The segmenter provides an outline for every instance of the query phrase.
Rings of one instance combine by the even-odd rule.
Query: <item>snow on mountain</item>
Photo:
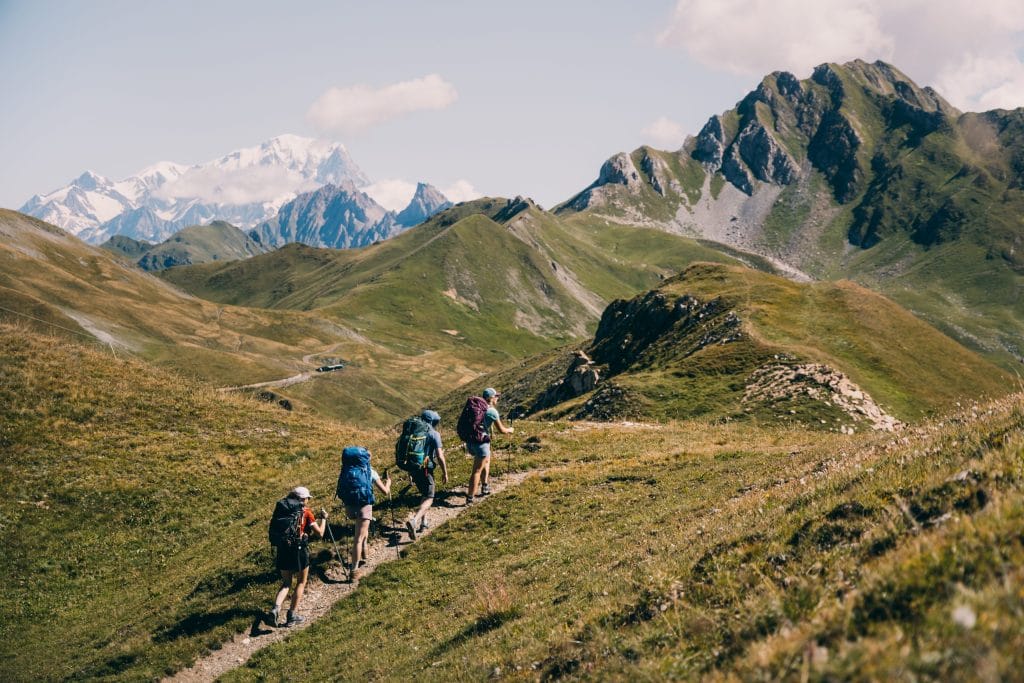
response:
[[[342,144],[287,134],[276,137],[257,146],[237,150],[210,162],[189,166],[168,162],[154,164],[116,183],[89,170],[66,186],[48,194],[33,196],[20,211],[59,226],[87,241],[99,244],[116,233],[147,241],[162,241],[184,226],[222,220],[243,228],[251,227],[274,217],[281,206],[299,194],[327,184],[352,183],[359,188],[369,182]]]

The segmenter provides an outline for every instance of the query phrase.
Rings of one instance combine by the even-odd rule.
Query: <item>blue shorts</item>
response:
[[[477,458],[488,458],[491,454],[490,443],[467,443],[467,449],[470,454]]]

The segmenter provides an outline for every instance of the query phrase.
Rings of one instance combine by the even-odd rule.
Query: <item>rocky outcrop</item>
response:
[[[736,138],[740,156],[757,178],[763,182],[772,182],[783,185],[793,182],[798,174],[798,167],[790,156],[759,121],[751,120]]]
[[[804,397],[831,404],[846,413],[854,423],[861,423],[875,430],[894,431],[902,428],[903,424],[880,408],[870,396],[839,371],[822,364],[793,364],[769,364],[757,369],[750,377],[745,388],[743,403],[768,402],[774,403]]]
[[[753,178],[740,158],[739,151],[735,146],[731,146],[726,153],[720,169],[725,179],[738,189],[748,195],[753,194]]]
[[[607,160],[601,167],[596,185],[616,184],[625,186],[630,193],[639,193],[642,183],[640,174],[629,154],[625,153],[619,153]]]
[[[847,203],[859,194],[864,174],[856,154],[862,143],[861,138],[846,117],[835,111],[828,111],[822,117],[816,133],[811,140],[808,147],[808,158],[823,174],[831,186],[836,200],[841,203]]]
[[[584,351],[576,351],[564,377],[551,384],[543,394],[537,398],[529,410],[530,414],[558,404],[594,390],[601,378],[601,370]]]
[[[664,197],[670,191],[676,194],[681,194],[682,188],[678,181],[673,178],[667,163],[651,149],[644,147],[641,152],[640,168],[647,177],[652,188],[655,192]]]
[[[724,153],[724,133],[721,118],[716,115],[710,118],[696,137],[691,155],[695,159],[706,165],[712,172],[722,167]]]

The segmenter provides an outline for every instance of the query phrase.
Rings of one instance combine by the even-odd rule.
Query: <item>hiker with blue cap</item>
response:
[[[448,471],[441,437],[438,429],[441,419],[439,414],[432,410],[424,410],[420,417],[429,426],[424,445],[424,456],[421,465],[408,470],[422,497],[419,507],[412,517],[405,523],[410,537],[414,541],[418,534],[429,528],[426,517],[427,510],[431,507],[435,497],[436,487],[433,472],[439,462],[441,466],[442,476],[444,485],[448,483]]]
[[[473,504],[478,482],[481,486],[480,495],[490,494],[489,477],[491,429],[496,424],[501,434],[513,434],[514,428],[504,426],[496,406],[500,393],[493,388],[489,387],[482,392],[482,397],[473,396],[468,399],[457,424],[458,437],[465,442],[467,450],[474,458],[473,469],[467,490],[466,505]]]

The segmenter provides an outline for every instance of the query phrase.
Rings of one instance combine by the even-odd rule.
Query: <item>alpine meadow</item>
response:
[[[208,161],[161,162],[116,182],[91,171],[0,216],[0,492],[5,503],[0,568],[8,582],[0,627],[0,678],[4,681],[505,681],[605,680],[618,681],[1010,681],[1024,673],[1024,108],[966,112],[887,62],[857,59],[808,67],[809,78],[772,70],[729,110],[704,113],[693,134],[669,150],[646,143],[629,152],[592,138],[596,179],[546,206],[516,190],[491,197],[454,182],[370,180],[340,142],[284,134]],[[478,95],[435,74],[375,90],[368,85],[333,86],[307,110],[305,125],[385,146],[356,113],[397,137],[403,125],[481,106]],[[552,127],[573,83],[538,83]],[[634,108],[644,105],[610,64],[601,83]],[[540,139],[494,124],[545,164]],[[534,86],[527,78],[502,90],[502,106]],[[455,27],[416,29],[464,45]],[[248,118],[273,117],[275,103],[249,104]],[[225,141],[256,129],[222,121]],[[409,148],[406,176],[422,172]]]

